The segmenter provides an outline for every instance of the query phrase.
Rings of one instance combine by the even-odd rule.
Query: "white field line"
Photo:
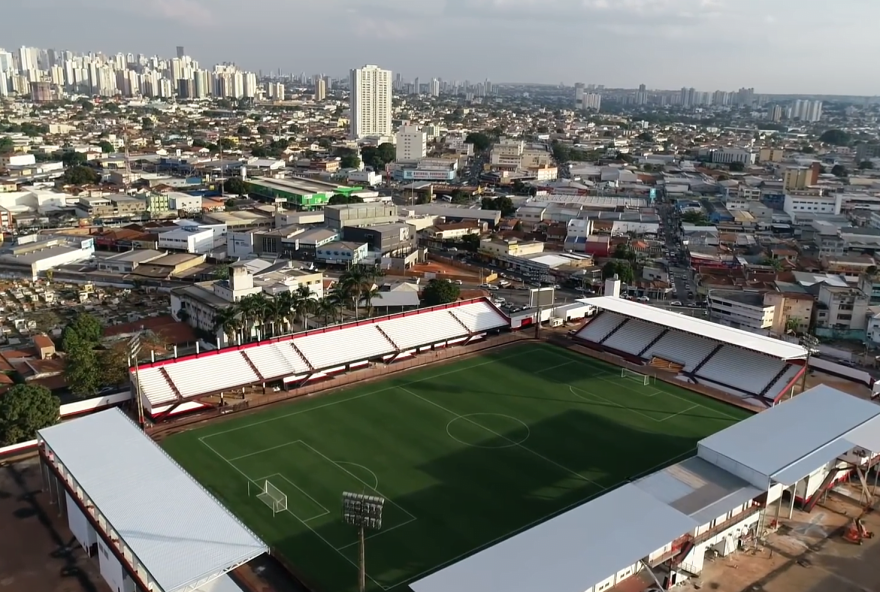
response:
[[[506,437],[491,429],[473,420],[469,417],[461,415],[437,403],[419,395],[403,387],[397,387],[405,392],[450,414],[483,429],[492,434],[503,439],[517,447],[526,451],[552,465],[576,476],[580,479],[604,490],[606,488],[576,472],[519,443]]]
[[[275,473],[259,479],[257,481],[263,481],[276,476],[282,479],[299,491],[309,499],[317,506],[323,510],[323,513],[305,519],[298,516],[288,507],[287,511],[295,516],[304,523],[330,514],[330,511],[287,477],[281,473]]]
[[[696,404],[692,406],[662,419],[658,421],[662,422],[683,414],[696,408],[701,407],[697,404]]]
[[[590,400],[576,392],[578,390],[582,391],[591,397],[603,400],[607,403],[616,407],[642,416],[653,421],[658,422],[662,421],[639,411],[606,398],[592,392],[582,387],[575,387],[571,385],[568,385],[571,393],[577,397],[585,401],[589,401]]]

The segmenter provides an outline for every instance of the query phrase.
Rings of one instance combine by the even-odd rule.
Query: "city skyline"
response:
[[[405,4],[399,0],[375,0],[369,3],[340,0],[293,8],[279,0],[257,0],[248,13],[273,17],[255,20],[255,33],[242,35],[240,5],[226,0],[150,0],[134,4],[95,0],[35,0],[6,7],[5,16],[17,26],[3,35],[8,50],[23,45],[72,50],[174,55],[175,46],[184,45],[191,56],[205,63],[233,62],[249,71],[324,72],[340,78],[358,64],[374,63],[412,79],[416,76],[508,82],[560,83],[590,82],[631,89],[641,84],[666,90],[688,85],[707,89],[753,87],[763,93],[794,94],[877,95],[880,83],[839,59],[839,55],[856,55],[872,50],[869,23],[880,16],[880,4],[857,0],[860,17],[844,27],[843,16],[805,9],[804,0],[779,0],[771,7],[753,0],[731,3],[720,0],[631,0],[615,3],[604,0],[548,0],[539,4],[529,0],[453,0],[424,6]],[[823,42],[836,47],[834,52],[817,51],[815,36],[805,33],[822,28]],[[89,31],[101,22],[99,42]],[[309,27],[296,26],[307,19]],[[144,26],[133,26],[137,18]]]

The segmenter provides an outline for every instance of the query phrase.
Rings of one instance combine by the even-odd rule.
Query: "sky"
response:
[[[880,21],[880,0],[842,0],[836,6],[817,0],[141,0],[4,0],[0,13],[6,23],[0,41],[10,51],[23,45],[77,51],[126,52],[172,57],[178,44],[204,66],[230,61],[245,69],[342,76],[350,69],[370,63],[401,73],[405,79],[491,80],[495,82],[590,83],[632,88],[644,83],[650,89],[675,89],[685,86],[707,91],[754,87],[757,93],[880,95],[880,78],[857,57],[868,59],[877,53],[876,23]]]

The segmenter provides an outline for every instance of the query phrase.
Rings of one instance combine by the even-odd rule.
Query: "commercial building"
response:
[[[406,223],[391,223],[371,226],[345,226],[342,230],[343,240],[347,242],[367,243],[369,249],[384,256],[396,256],[410,253],[415,247],[414,228]]]
[[[512,257],[523,256],[541,253],[544,251],[544,243],[537,241],[529,241],[521,242],[515,239],[508,240],[490,239],[486,239],[481,241],[479,248],[480,253],[493,257],[508,256]]]
[[[327,206],[324,211],[326,225],[333,229],[341,229],[346,226],[366,226],[396,222],[400,218],[396,204],[379,202],[375,203],[343,204]]]
[[[787,191],[791,191],[804,190],[817,184],[821,168],[820,163],[815,163],[808,167],[789,167],[784,170],[783,175],[783,188]]]
[[[209,229],[195,232],[184,229],[175,230],[161,233],[158,238],[158,245],[160,249],[164,249],[182,251],[193,254],[204,254],[209,252],[213,249],[214,243],[213,231]]]
[[[447,183],[453,181],[457,178],[458,161],[454,160],[435,158],[424,158],[418,161],[400,162],[394,164],[392,170],[392,178],[396,181],[435,181]]]
[[[148,263],[164,257],[166,253],[150,249],[137,249],[111,255],[98,261],[98,267],[99,271],[124,274],[130,273],[136,269],[139,265]]]
[[[755,164],[757,155],[750,150],[733,148],[721,148],[719,149],[708,149],[699,151],[701,156],[709,156],[712,163],[724,164],[741,163],[745,165]]]
[[[72,236],[62,236],[48,237],[35,235],[20,240],[17,245],[0,252],[0,264],[29,273],[34,281],[44,272],[59,266],[87,261],[95,254],[95,242],[93,238],[87,238]]]
[[[190,195],[184,193],[176,192],[171,192],[168,195],[170,209],[177,212],[198,213],[202,212],[202,197]]]
[[[766,305],[762,293],[754,292],[727,290],[710,290],[708,295],[709,317],[713,322],[732,327],[755,332],[767,332],[771,330],[776,313],[776,305]]]
[[[794,219],[799,214],[813,214],[840,215],[841,211],[843,194],[836,194],[829,196],[820,196],[816,195],[808,196],[785,194],[783,204],[783,211]]]
[[[425,157],[427,153],[427,136],[424,130],[418,125],[412,125],[408,123],[401,127],[395,136],[396,146],[396,161],[416,161]]]
[[[332,265],[354,265],[366,262],[369,254],[369,249],[367,243],[361,243],[340,241],[336,241],[324,245],[316,249],[315,259],[320,262]]]
[[[349,195],[363,189],[362,187],[341,186],[336,184],[297,177],[290,179],[273,179],[265,178],[245,180],[249,194],[267,199],[284,201],[300,210],[307,210],[323,208],[334,194]]]
[[[392,71],[382,69],[375,65],[367,65],[362,68],[350,70],[350,137],[355,140],[368,137],[390,137],[392,133]]]

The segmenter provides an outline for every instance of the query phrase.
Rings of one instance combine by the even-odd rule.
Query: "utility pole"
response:
[[[800,344],[806,348],[807,354],[805,360],[804,371],[801,382],[801,394],[805,389],[807,376],[809,372],[809,364],[812,354],[817,348],[819,344],[819,340],[814,336],[808,333],[803,336],[800,341]]]
[[[139,377],[139,369],[138,356],[141,349],[141,342],[140,333],[138,333],[129,340],[129,355],[134,364],[135,374],[134,394],[137,406],[138,422],[142,429],[145,430],[144,412]]]

